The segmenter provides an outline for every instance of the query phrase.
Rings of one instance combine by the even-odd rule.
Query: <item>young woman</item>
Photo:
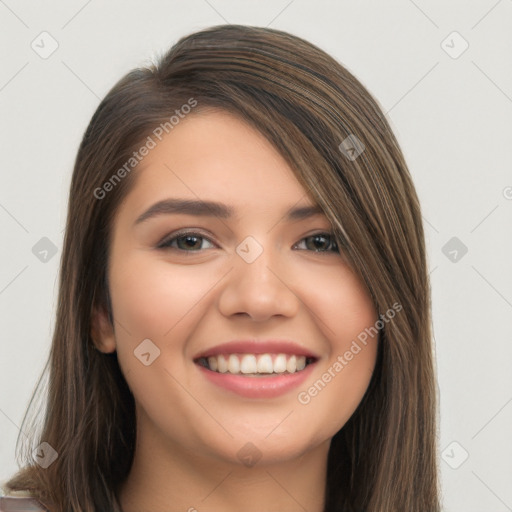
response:
[[[435,382],[431,342],[430,294],[420,207],[402,152],[377,102],[350,72],[317,47],[295,36],[272,29],[230,25],[207,29],[183,38],[152,67],[132,70],[109,92],[96,111],[80,145],[73,174],[61,268],[58,311],[49,364],[48,396],[43,428],[30,447],[25,467],[7,483],[4,490],[28,492],[50,511],[181,511],[438,512]],[[4,509],[16,498],[3,498]]]

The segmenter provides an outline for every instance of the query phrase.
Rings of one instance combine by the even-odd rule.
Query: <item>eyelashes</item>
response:
[[[304,237],[300,242],[307,241],[313,241],[313,246],[312,244],[313,249],[309,249],[315,252],[334,252],[338,253],[339,251],[338,247],[334,239],[334,235],[331,233],[319,233],[317,234],[309,235],[308,237]],[[320,244],[327,242],[327,250],[322,250],[317,248],[316,244],[320,239]]]
[[[174,250],[179,251],[182,253],[198,253],[206,250],[202,247],[204,240],[211,246],[206,249],[216,247],[215,243],[202,233],[193,231],[183,231],[167,237],[157,245],[157,249]],[[316,253],[339,253],[339,249],[337,243],[335,242],[333,233],[323,232],[310,235],[301,239],[294,247],[301,245],[307,247],[298,250],[307,250]]]
[[[200,248],[197,248],[197,240],[206,240],[210,244],[215,247],[215,245],[209,238],[205,236],[200,233],[191,231],[187,232],[183,232],[167,238],[158,245],[158,249],[176,249],[185,252],[200,252]],[[184,246],[187,248],[179,247],[174,247],[174,242],[178,242],[180,241],[185,241]],[[186,250],[191,249],[193,250]]]

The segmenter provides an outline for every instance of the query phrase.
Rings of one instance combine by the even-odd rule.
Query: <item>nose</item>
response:
[[[282,258],[279,254],[268,249],[264,249],[262,253],[251,263],[235,252],[233,258],[234,268],[229,274],[219,298],[219,311],[228,318],[234,315],[250,317],[254,321],[263,322],[275,316],[292,317],[296,314],[300,306],[300,300],[288,283],[287,275]]]

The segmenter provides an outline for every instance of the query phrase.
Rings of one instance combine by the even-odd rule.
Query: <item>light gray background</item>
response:
[[[1,146],[0,213],[1,235],[0,297],[1,327],[0,394],[0,482],[16,470],[14,448],[24,411],[49,350],[56,302],[56,286],[69,182],[77,147],[89,120],[99,102],[115,82],[130,69],[163,52],[182,35],[223,22],[268,26],[292,32],[317,44],[347,66],[375,96],[387,114],[405,154],[423,206],[433,292],[433,315],[440,398],[440,461],[445,510],[452,512],[512,512],[512,281],[511,277],[512,153],[512,1],[434,2],[405,0],[370,2],[284,0],[264,1],[206,0],[149,2],[84,0],[44,2],[0,0],[0,72]],[[44,60],[31,47],[31,43],[42,45],[40,33],[47,30],[60,47]],[[48,237],[58,248],[56,255],[43,262],[31,250],[42,237]],[[443,254],[443,246],[455,236],[468,248],[467,255],[449,246]],[[457,56],[464,44],[455,31],[470,45],[465,52]]]

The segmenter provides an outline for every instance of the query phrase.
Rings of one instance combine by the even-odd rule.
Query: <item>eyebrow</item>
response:
[[[158,215],[183,214],[198,216],[207,216],[211,217],[215,216],[224,219],[234,217],[235,211],[233,207],[214,201],[183,199],[179,198],[173,198],[160,201],[154,204],[136,219],[135,224],[136,225]],[[285,221],[294,221],[306,219],[315,215],[324,214],[323,210],[318,205],[308,205],[306,206],[292,207],[285,213]]]

